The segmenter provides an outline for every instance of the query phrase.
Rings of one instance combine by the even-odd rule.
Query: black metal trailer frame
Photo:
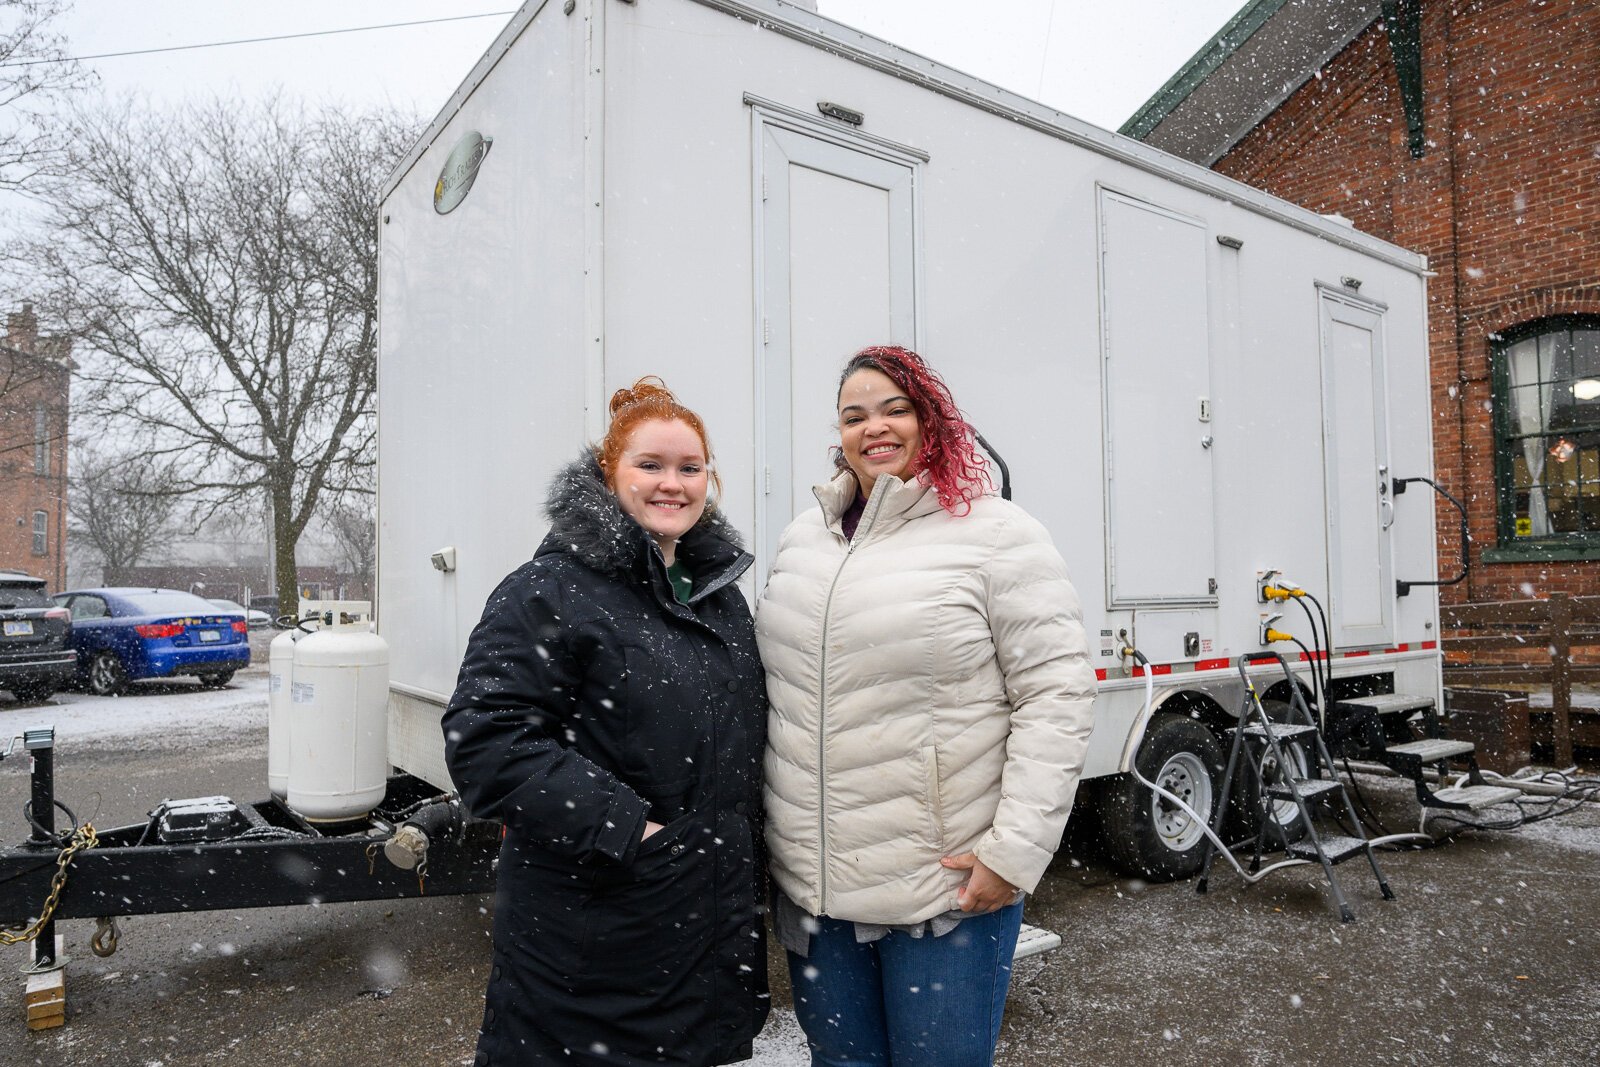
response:
[[[55,920],[301,905],[490,892],[494,887],[501,825],[466,818],[456,798],[411,775],[390,776],[384,802],[367,817],[339,824],[311,824],[276,799],[237,805],[212,825],[188,827],[180,844],[156,828],[162,811],[181,802],[166,802],[144,822],[97,832],[94,844],[71,854],[56,903],[34,940],[33,973],[57,968]],[[55,826],[54,729],[28,730],[23,745],[32,759],[29,840],[0,851],[0,926],[22,926],[40,917],[51,894],[60,859],[78,827],[61,834]],[[409,825],[423,840],[421,862],[410,868],[398,866],[382,854],[398,830]],[[97,932],[95,950],[104,953]]]

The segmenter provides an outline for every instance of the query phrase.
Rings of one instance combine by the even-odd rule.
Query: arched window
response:
[[[1549,559],[1568,554],[1600,554],[1600,316],[1560,316],[1523,324],[1498,336],[1495,341],[1494,380],[1499,545],[1503,548],[1526,548]]]

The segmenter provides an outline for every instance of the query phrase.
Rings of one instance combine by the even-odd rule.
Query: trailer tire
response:
[[[1108,782],[1101,800],[1102,822],[1108,859],[1125,872],[1155,881],[1168,881],[1189,877],[1200,870],[1207,840],[1203,831],[1188,814],[1126,773]],[[1185,715],[1163,712],[1153,716],[1135,759],[1140,774],[1182,798],[1209,821],[1214,817],[1224,765],[1223,748],[1213,733],[1200,722]]]
[[[1281,849],[1305,836],[1307,827],[1298,807],[1292,801],[1276,800],[1269,815],[1259,803],[1259,788],[1253,760],[1247,760],[1236,776],[1236,784],[1229,802],[1229,840],[1253,838],[1265,823],[1265,843],[1270,848]],[[1291,764],[1290,772],[1294,777],[1307,778],[1309,763],[1305,749],[1298,739],[1279,742]],[[1263,709],[1274,724],[1291,722],[1291,705],[1284,701],[1262,700]],[[1283,777],[1281,769],[1269,762],[1265,769],[1268,781],[1277,781]]]

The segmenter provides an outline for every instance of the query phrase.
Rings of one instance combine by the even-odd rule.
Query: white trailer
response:
[[[756,594],[780,532],[829,472],[837,373],[848,354],[869,343],[901,343],[926,355],[1008,467],[1015,498],[1050,529],[1076,580],[1102,683],[1086,774],[1125,790],[1145,685],[1120,650],[1131,642],[1155,664],[1157,713],[1178,711],[1220,733],[1237,713],[1243,686],[1232,659],[1263,646],[1258,576],[1273,570],[1323,598],[1331,615],[1335,696],[1394,692],[1436,705],[1442,696],[1435,588],[1437,574],[1433,495],[1397,492],[1396,480],[1432,475],[1424,258],[1178,159],[997,88],[781,0],[530,0],[514,18],[390,179],[381,208],[378,629],[391,645],[390,747],[394,765],[448,789],[439,722],[469,633],[493,585],[532,554],[547,527],[540,505],[553,472],[602,434],[609,392],[654,373],[707,418],[726,491],[724,509],[758,555],[745,592]],[[1142,794],[1123,860],[1176,875],[1194,868],[1202,844],[1183,816]],[[1175,782],[1190,761],[1147,768]],[[1292,611],[1277,626],[1310,637]]]

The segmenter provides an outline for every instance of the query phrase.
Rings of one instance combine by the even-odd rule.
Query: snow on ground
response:
[[[122,697],[101,697],[79,692],[62,692],[43,704],[20,704],[0,699],[0,747],[27,729],[55,725],[57,746],[110,747],[139,750],[182,747],[191,743],[226,736],[240,737],[266,729],[268,676],[264,674],[240,674],[223,690],[204,690],[191,680],[132,684]]]
[[[793,1012],[789,1009],[774,1007],[763,1030],[754,1043],[754,1053],[750,1063],[755,1067],[809,1067],[811,1060],[802,1031]]]

